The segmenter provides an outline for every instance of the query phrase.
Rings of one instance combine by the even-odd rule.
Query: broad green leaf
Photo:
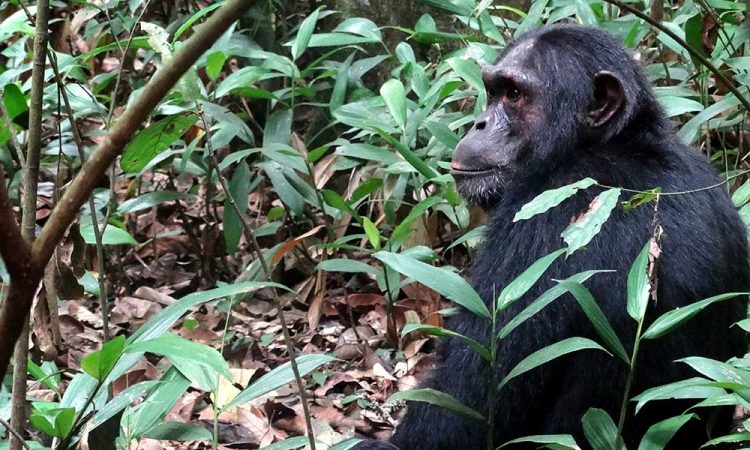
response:
[[[502,387],[514,378],[522,374],[538,367],[548,362],[567,354],[586,349],[594,349],[607,351],[595,342],[585,338],[577,337],[571,337],[563,340],[543,348],[533,353],[525,358],[515,366],[501,382],[499,387]]]
[[[185,377],[176,369],[172,367],[165,372],[157,386],[151,390],[144,400],[134,409],[130,410],[130,425],[129,434],[132,438],[137,439],[143,436],[159,423],[160,423],[167,414],[190,386],[190,381]]]
[[[212,433],[208,430],[200,425],[177,422],[163,422],[157,424],[146,432],[144,436],[146,438],[167,441],[167,440],[184,442],[189,441],[208,441],[212,440]]]
[[[565,249],[560,249],[541,258],[536,261],[511,282],[502,290],[497,299],[497,306],[498,310],[503,310],[527,293],[530,288],[537,282],[556,259],[566,251]]]
[[[699,301],[683,307],[677,308],[664,314],[654,321],[654,322],[643,334],[643,339],[657,339],[671,332],[692,318],[708,306],[714,303],[734,298],[734,297],[750,295],[750,293],[744,292],[737,292],[735,293],[728,293],[715,296]]]
[[[397,392],[389,397],[388,402],[405,401],[417,401],[439,406],[462,417],[483,421],[486,420],[480,413],[464,405],[453,397],[445,393],[429,388],[417,389]]]
[[[112,224],[107,224],[102,235],[102,241],[103,245],[137,245],[138,243],[132,235],[125,230]],[[80,226],[79,231],[85,243],[92,245],[96,245],[96,240],[93,225],[91,223]]]
[[[711,379],[721,382],[727,382],[744,387],[733,390],[746,401],[750,399],[750,372],[723,362],[701,357],[688,357],[679,361],[687,364],[701,374]]]
[[[587,211],[581,216],[577,218],[562,232],[561,236],[568,245],[567,255],[570,255],[586,245],[598,234],[602,226],[616,206],[621,192],[620,188],[613,188],[605,191],[598,195],[591,203]]]
[[[357,36],[344,33],[319,33],[312,35],[307,46],[311,48],[315,47],[344,46],[378,42],[380,40],[369,37]]]
[[[750,181],[745,181],[732,195],[732,202],[734,203],[735,207],[739,208],[750,202]]]
[[[227,253],[231,255],[236,252],[241,238],[244,232],[244,227],[243,218],[237,212],[231,203],[229,195],[227,195],[224,201],[223,216],[223,234]],[[229,189],[231,196],[240,212],[243,216],[247,210],[247,200],[250,194],[252,178],[249,166],[246,161],[240,161],[229,183]]]
[[[573,437],[570,435],[533,435],[512,440],[500,446],[501,448],[512,444],[521,443],[526,443],[545,444],[544,448],[547,448],[553,450],[580,450],[580,448]]]
[[[139,173],[157,155],[168,148],[184,134],[199,118],[195,113],[182,113],[167,117],[152,124],[137,134],[125,147],[120,163],[122,170],[127,173]]]
[[[323,261],[322,261],[316,266],[316,270],[322,270],[330,272],[368,273],[375,275],[379,274],[381,270],[364,262],[358,260],[343,258],[335,258]]]
[[[369,38],[375,40],[382,40],[382,33],[376,24],[372,21],[368,19],[359,17],[349,18],[340,23],[334,28],[333,32],[340,32],[353,34]]]
[[[750,432],[746,431],[735,433],[729,435],[716,438],[709,441],[704,444],[701,448],[710,447],[719,444],[728,443],[732,443],[745,442],[750,441]]]
[[[639,253],[630,269],[627,280],[627,310],[629,315],[638,322],[641,322],[644,318],[650,295],[651,285],[647,271],[648,265],[648,259],[651,241],[647,242]]]
[[[484,92],[484,84],[482,79],[480,67],[474,62],[458,58],[452,58],[447,60],[449,66],[463,79],[467,82],[474,88],[480,92]]]
[[[365,216],[362,224],[366,235],[370,243],[375,250],[380,250],[380,234],[378,229],[369,218]]]
[[[546,291],[512,319],[498,332],[498,338],[503,339],[508,336],[511,332],[524,322],[536,314],[553,301],[569,291],[559,284]],[[595,274],[609,271],[599,270],[582,272],[572,276],[565,280],[575,282],[582,283]]]
[[[569,281],[562,281],[558,283],[572,294],[598,334],[614,354],[623,360],[626,364],[630,365],[630,359],[623,345],[606,317],[588,289],[580,283]]]
[[[380,93],[391,115],[399,126],[403,129],[406,127],[407,110],[406,109],[406,99],[404,87],[401,81],[397,79],[391,79],[384,83],[380,89]]]
[[[119,393],[103,407],[97,411],[90,423],[90,428],[93,430],[117,414],[143,395],[160,382],[156,380],[146,380],[130,386]]]
[[[61,438],[67,436],[72,430],[76,415],[76,410],[71,407],[66,408],[56,408],[43,411],[35,410],[29,418],[30,422],[38,429],[53,437]]]
[[[298,32],[291,49],[292,59],[296,61],[305,51],[307,48],[319,16],[320,8],[318,8],[305,18],[301,24]]]
[[[210,80],[215,81],[220,74],[223,67],[227,59],[227,55],[223,51],[218,51],[209,54],[206,59],[206,73]]]
[[[438,174],[435,169],[426,163],[416,154],[412,150],[401,143],[392,136],[381,130],[377,130],[378,134],[398,151],[410,165],[426,178],[430,180],[436,178]]]
[[[297,437],[288,438],[283,440],[261,448],[263,450],[289,450],[298,449],[303,447],[309,444],[309,439],[305,436],[295,436]]]
[[[23,93],[17,84],[13,83],[7,83],[3,89],[3,98],[9,118],[15,123],[25,129],[28,129],[29,111],[27,100]]]
[[[359,214],[336,192],[328,189],[323,189],[320,191],[323,198],[328,205],[338,210],[350,215],[359,221],[361,218]]]
[[[707,379],[698,377],[688,379],[648,389],[632,399],[637,402],[635,410],[636,415],[647,403],[657,400],[678,399],[704,399],[725,394],[724,389],[710,385],[711,381]]]
[[[81,361],[81,369],[99,381],[104,381],[120,357],[124,350],[126,341],[124,336],[120,335],[105,343],[99,351],[90,354],[84,357]]]
[[[463,341],[487,361],[492,361],[490,351],[476,341],[470,338],[453,331],[441,327],[423,324],[419,324],[409,323],[404,326],[401,332],[403,336],[415,331],[420,331],[437,336],[446,337],[454,337]]]
[[[206,7],[199,10],[195,13],[182,25],[177,30],[174,35],[173,42],[177,41],[177,39],[195,23],[202,18],[214,10],[220,7],[226,3],[226,1],[222,0],[214,3]]]
[[[173,356],[179,358],[188,359],[198,364],[208,367],[218,374],[222,375],[231,381],[231,375],[227,363],[219,352],[209,346],[188,340],[179,336],[172,334],[167,334],[153,339],[130,344],[126,351],[131,352],[147,352],[163,356],[169,358]]]
[[[393,250],[399,249],[408,236],[412,231],[412,223],[418,218],[424,215],[429,209],[443,201],[442,197],[435,195],[421,201],[409,211],[409,213],[393,231],[390,240],[390,248]]]
[[[491,318],[489,311],[480,297],[472,287],[461,277],[448,269],[435,267],[412,258],[399,254],[381,251],[372,255],[396,271],[434,290],[447,298],[460,305],[477,315],[486,318]]]
[[[596,181],[590,178],[586,178],[577,182],[558,188],[546,191],[536,197],[531,201],[523,206],[519,212],[515,216],[513,220],[515,222],[528,219],[534,216],[545,212],[561,203],[565,200],[573,195],[581,189],[585,189],[596,184]]]
[[[345,103],[349,82],[349,78],[348,74],[351,64],[354,59],[355,53],[351,53],[343,63],[338,68],[332,92],[331,93],[329,105],[329,110],[333,113]]]
[[[664,111],[664,114],[668,117],[673,117],[690,112],[695,112],[702,111],[704,108],[701,103],[687,98],[676,96],[659,96],[658,100]]]
[[[332,446],[329,450],[349,450],[351,449],[362,441],[361,439],[351,438],[353,439],[348,439]]]
[[[609,415],[604,410],[596,408],[590,408],[582,418],[582,422],[584,435],[594,450],[627,450],[622,440],[618,435],[617,427],[614,423]]]
[[[294,375],[292,371],[290,362],[288,362],[272,370],[254,382],[223,407],[223,411],[233,406],[247,402],[286,385],[294,380]],[[300,376],[305,376],[319,367],[336,359],[326,354],[305,354],[296,357],[296,362],[299,370]]]
[[[156,191],[143,194],[125,201],[117,207],[117,211],[119,214],[123,214],[135,212],[151,208],[162,203],[179,199],[184,196],[178,192],[170,191]]]
[[[215,96],[218,98],[230,93],[234,93],[240,89],[247,88],[260,81],[262,77],[268,73],[268,69],[256,66],[249,66],[241,69],[228,75],[228,76],[219,83],[214,92]]]
[[[637,450],[663,450],[680,428],[690,420],[696,417],[694,414],[686,414],[667,419],[659,422],[650,427],[641,441]]]
[[[146,341],[159,337],[173,326],[176,321],[186,313],[189,309],[207,302],[221,298],[250,293],[263,288],[272,287],[286,291],[291,291],[286,286],[276,283],[268,282],[247,281],[235,283],[204,291],[188,294],[151,317],[144,325],[133,333],[127,341],[131,343]]]

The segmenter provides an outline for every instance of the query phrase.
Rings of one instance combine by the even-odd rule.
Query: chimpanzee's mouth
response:
[[[457,169],[451,168],[449,172],[452,176],[473,177],[487,175],[497,171],[497,168],[481,169],[465,169],[467,168]]]

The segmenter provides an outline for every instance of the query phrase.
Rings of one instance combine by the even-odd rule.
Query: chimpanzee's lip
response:
[[[497,170],[497,169],[493,168],[485,169],[467,169],[465,168],[461,169],[457,169],[451,168],[449,173],[452,175],[465,176],[477,176],[489,174]]]

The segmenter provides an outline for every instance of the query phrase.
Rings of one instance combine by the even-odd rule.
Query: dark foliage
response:
[[[506,48],[496,64],[483,71],[489,98],[488,107],[456,150],[453,167],[461,194],[491,211],[486,241],[472,268],[472,284],[489,304],[502,288],[535,260],[564,246],[560,233],[602,189],[582,191],[548,213],[515,223],[511,220],[521,207],[541,192],[590,177],[605,185],[644,190],[660,186],[664,192],[695,190],[720,182],[706,157],[679,142],[660,111],[647,80],[625,49],[603,30],[573,26],[550,26],[527,34]],[[627,370],[624,362],[600,352],[576,352],[517,378],[503,388],[492,406],[488,404],[489,367],[477,354],[457,339],[441,343],[441,362],[428,386],[448,393],[481,412],[495,408],[495,444],[526,435],[568,433],[581,437],[580,417],[591,407],[603,408],[617,421]],[[661,240],[663,253],[658,265],[658,295],[646,314],[652,319],[670,310],[716,294],[749,290],[746,232],[723,186],[682,195],[662,196],[656,214],[665,232]],[[613,269],[617,272],[597,275],[586,283],[623,342],[632,346],[636,325],[626,312],[626,279],[629,267],[650,236],[655,213],[654,202],[627,212],[618,207],[589,246],[565,260],[558,260],[533,289],[500,317],[501,326],[558,280],[587,269]],[[724,360],[744,352],[742,331],[729,325],[745,317],[744,301],[727,301],[710,307],[695,320],[659,340],[642,343],[633,393],[637,394],[647,388],[693,376],[686,365],[675,361],[686,356],[703,356]],[[589,323],[570,295],[555,302],[499,342],[497,381],[532,351],[574,335],[597,339]],[[485,449],[485,426],[425,404],[412,404],[391,441],[403,450]],[[634,416],[631,404],[624,433],[627,446],[635,446],[649,426],[686,409],[680,402],[655,403]],[[693,420],[672,440],[672,449],[697,449],[706,439],[709,420]],[[490,324],[465,311],[450,321],[449,328],[486,343]],[[380,444],[365,442],[356,448],[385,448]]]

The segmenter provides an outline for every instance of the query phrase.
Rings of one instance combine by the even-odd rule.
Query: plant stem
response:
[[[643,324],[643,319],[641,319],[638,324],[633,350],[630,360],[630,365],[626,381],[625,388],[620,410],[620,414],[618,424],[618,436],[621,436],[623,431],[626,417],[628,403],[636,369],[636,362],[639,350],[640,341]]]
[[[200,115],[206,134],[206,144],[210,162],[224,191],[228,201],[240,220],[245,234],[259,262],[267,280],[272,282],[272,275],[251,225],[233,197],[225,178],[221,173],[218,160],[212,148],[210,129],[204,113],[200,111]],[[290,363],[300,397],[307,430],[307,435],[311,450],[316,450],[314,432],[304,384],[295,357],[295,352],[291,335],[288,329],[280,298],[275,288],[271,287],[277,310],[282,331],[290,357]]]

